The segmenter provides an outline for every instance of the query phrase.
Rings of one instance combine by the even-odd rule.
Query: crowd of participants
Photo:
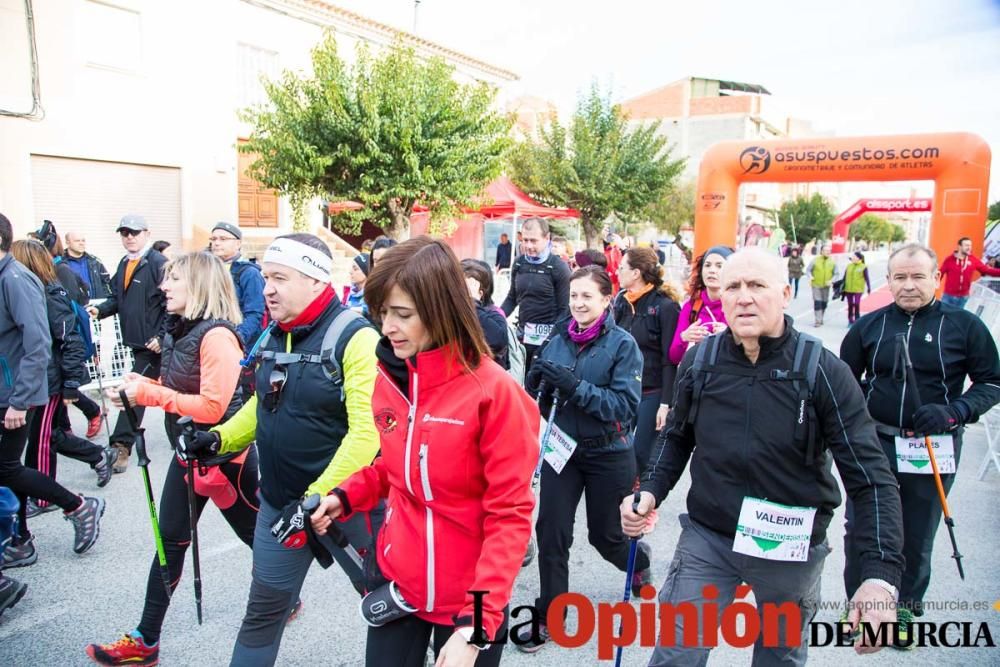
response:
[[[0,360],[3,366],[0,486],[12,489],[20,504],[0,571],[0,614],[22,599],[27,589],[7,573],[38,561],[28,520],[58,508],[74,528],[73,551],[83,554],[96,544],[105,507],[101,498],[71,491],[56,482],[57,453],[88,462],[102,487],[129,467],[137,427],[121,412],[106,449],[92,442],[107,414],[81,392],[93,352],[87,319],[117,316],[135,365],[105,397],[117,408],[160,407],[173,456],[158,501],[164,560],[153,554],[140,620],[118,640],[86,646],[86,654],[99,665],[158,664],[162,622],[181,577],[193,522],[213,503],[253,555],[250,590],[231,665],[274,665],[285,627],[301,607],[300,590],[313,561],[338,566],[360,597],[367,624],[366,665],[422,665],[430,649],[438,665],[499,665],[508,629],[511,592],[520,568],[537,561],[539,624],[518,626],[514,643],[532,653],[550,644],[547,609],[568,587],[576,508],[585,496],[588,540],[602,558],[630,576],[635,595],[651,584],[654,552],[641,537],[656,528],[658,508],[687,469],[692,477],[681,533],[659,593],[660,602],[727,605],[746,582],[759,604],[791,602],[801,607],[801,646],[754,646],[754,664],[804,664],[833,514],[841,502],[834,464],[847,496],[845,591],[849,624],[898,622],[893,647],[912,647],[908,631],[930,585],[931,548],[941,517],[934,478],[914,463],[913,442],[934,435],[945,493],[954,484],[964,429],[1000,401],[1000,364],[993,338],[979,318],[961,308],[974,271],[991,272],[971,255],[967,238],[942,264],[926,246],[906,244],[890,254],[887,279],[894,303],[860,316],[860,294],[872,289],[863,254],[853,255],[841,277],[827,246],[806,267],[799,247],[786,260],[762,250],[714,246],[692,261],[685,296],[665,280],[663,251],[607,237],[602,250],[572,251],[539,217],[524,220],[514,245],[504,233],[493,264],[459,257],[440,239],[374,240],[351,262],[350,283],[339,296],[331,283],[332,257],[326,243],[308,233],[279,236],[255,262],[242,257],[240,227],[222,221],[213,227],[208,251],[163,255],[142,216],[127,215],[116,228],[126,253],[111,276],[79,234],[59,236],[49,221],[28,240],[14,240],[11,222],[0,215]],[[808,275],[819,327],[835,281],[847,296],[850,329],[837,356],[783,313]],[[656,647],[649,665],[704,664],[714,640],[703,635],[685,645],[684,618],[677,615],[673,646]],[[86,439],[72,434],[65,407],[76,404],[87,418]],[[909,388],[898,372],[904,354],[918,381]],[[494,280],[501,271],[511,286],[498,307]],[[857,652],[878,651],[862,636]],[[934,297],[943,273],[946,299]]]

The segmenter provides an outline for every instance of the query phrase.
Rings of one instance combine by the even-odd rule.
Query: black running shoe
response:
[[[28,585],[5,576],[0,571],[0,617],[8,609],[14,606],[25,595]]]

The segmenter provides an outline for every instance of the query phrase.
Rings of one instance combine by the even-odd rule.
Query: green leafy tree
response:
[[[785,231],[787,238],[794,239],[798,244],[803,245],[818,239],[824,240],[829,238],[835,214],[829,202],[818,193],[814,193],[811,197],[800,195],[791,201],[783,202],[778,212],[778,221],[781,228]]]
[[[1000,200],[997,200],[989,206],[987,220],[993,221],[994,220],[1000,220]]]
[[[484,84],[458,84],[453,69],[439,58],[425,59],[397,45],[373,57],[365,47],[359,47],[355,63],[349,67],[338,55],[335,39],[329,34],[312,52],[312,76],[286,72],[276,81],[264,82],[269,103],[245,110],[242,116],[253,128],[249,141],[240,149],[258,156],[250,172],[265,185],[289,196],[301,221],[308,199],[317,196],[361,202],[365,209],[334,216],[333,225],[353,234],[368,220],[393,238],[405,238],[415,204],[429,207],[433,229],[440,230],[440,220],[450,220],[460,207],[471,205],[484,186],[501,173],[512,119],[493,110],[496,90]]]
[[[857,220],[850,225],[848,234],[851,239],[862,240],[872,243],[876,243],[889,240],[891,233],[888,229],[888,222],[881,216],[871,213],[865,213]]]
[[[906,233],[903,227],[900,225],[892,223],[887,223],[887,227],[889,228],[889,235],[887,241],[894,243],[902,242],[906,241]]]
[[[539,142],[523,142],[512,152],[510,167],[512,179],[541,202],[549,205],[573,207],[581,212],[581,224],[588,248],[598,248],[602,222],[613,212],[626,222],[639,218],[650,204],[658,199],[682,170],[685,161],[672,159],[664,138],[658,134],[659,122],[632,128],[618,107],[594,85],[588,95],[582,97],[568,126],[564,126],[554,116],[539,129]]]
[[[657,227],[661,232],[665,232],[673,237],[674,243],[690,259],[691,249],[686,247],[680,234],[681,229],[687,226],[693,226],[694,222],[696,205],[697,187],[695,181],[686,181],[679,183],[674,183],[652,203],[646,208],[645,217]]]

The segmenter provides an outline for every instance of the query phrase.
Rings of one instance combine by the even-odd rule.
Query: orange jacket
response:
[[[240,345],[235,336],[224,327],[217,327],[205,333],[200,346],[201,372],[200,394],[185,394],[161,385],[157,380],[145,378],[138,388],[136,402],[141,405],[161,407],[164,411],[193,418],[196,422],[210,424],[218,423],[224,415],[238,383],[241,369],[239,363],[242,357]]]

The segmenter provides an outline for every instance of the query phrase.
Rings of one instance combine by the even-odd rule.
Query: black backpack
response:
[[[772,381],[789,381],[796,396],[797,414],[793,428],[794,442],[806,448],[806,464],[814,465],[822,460],[826,449],[822,445],[813,398],[823,344],[818,338],[798,331],[792,369],[788,370],[775,369],[764,371],[729,364],[721,365],[717,363],[720,340],[724,333],[708,336],[696,348],[695,358],[691,366],[694,382],[689,403],[686,422],[693,425],[697,417],[700,400],[705,384],[712,373],[738,375]]]

